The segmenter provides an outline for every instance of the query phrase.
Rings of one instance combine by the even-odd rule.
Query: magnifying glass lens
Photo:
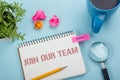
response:
[[[107,46],[103,43],[99,42],[96,42],[92,44],[90,48],[90,57],[95,61],[100,62],[104,61],[108,58],[109,52],[109,50]]]

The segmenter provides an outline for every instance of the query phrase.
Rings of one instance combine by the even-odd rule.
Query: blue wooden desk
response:
[[[110,45],[111,54],[110,54],[109,58],[106,62],[106,65],[108,69],[111,80],[120,80],[120,71],[119,66],[120,68],[120,61],[119,63],[120,57],[120,34],[120,9],[118,9],[116,13],[107,21],[104,24],[99,34],[95,35],[91,32],[91,18],[88,13],[86,5],[86,0],[14,0],[21,3],[23,3],[23,6],[27,11],[26,15],[21,23],[18,23],[19,29],[18,31],[26,34],[25,38],[26,40],[24,41],[26,41],[40,37],[48,36],[49,35],[66,31],[73,30],[77,32],[77,34],[90,33],[91,35],[91,40],[84,42],[80,43],[81,48],[87,71],[88,72],[84,75],[68,79],[65,80],[103,80],[103,78],[99,64],[94,62],[89,58],[88,53],[89,46],[95,41],[104,41]],[[18,43],[19,43],[23,42],[20,40],[16,41],[13,43],[9,40],[0,40],[0,80],[23,80],[23,78],[20,61],[19,58],[17,49]],[[47,16],[47,19],[43,21],[44,23],[44,27],[40,30],[35,30],[33,26],[33,23],[31,19],[33,15],[38,9],[40,9],[44,10]],[[60,18],[60,25],[56,28],[50,28],[49,24],[48,23],[49,19],[55,14]],[[5,1],[11,2],[15,1],[13,0],[7,0]]]

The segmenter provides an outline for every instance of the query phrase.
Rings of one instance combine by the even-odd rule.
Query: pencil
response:
[[[36,77],[31,79],[32,80],[38,80],[49,76],[56,73],[61,71],[66,68],[68,67],[66,66],[58,68],[57,68],[48,72],[42,74]]]

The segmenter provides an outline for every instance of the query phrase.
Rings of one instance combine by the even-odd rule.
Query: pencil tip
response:
[[[64,69],[68,67],[69,66],[66,66],[62,67],[62,69]]]

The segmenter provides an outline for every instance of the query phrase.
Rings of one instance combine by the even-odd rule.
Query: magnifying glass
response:
[[[104,63],[107,59],[110,52],[110,51],[106,44],[102,42],[96,42],[91,45],[89,51],[90,49],[90,54],[89,54],[91,59],[95,61],[100,63],[102,68],[102,72],[104,77],[104,80],[110,80],[108,72],[106,67]]]

